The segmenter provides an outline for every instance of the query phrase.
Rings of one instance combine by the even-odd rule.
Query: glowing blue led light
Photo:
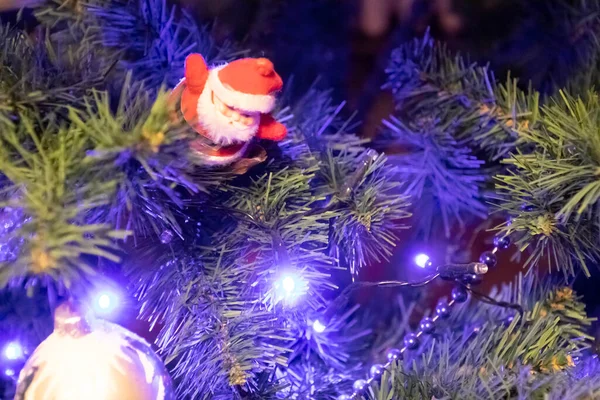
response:
[[[5,368],[4,374],[9,377],[13,377],[15,374],[15,370],[8,368],[6,370]]]
[[[284,273],[278,280],[274,282],[275,296],[276,302],[283,301],[288,304],[292,304],[306,292],[307,286],[306,282],[298,274],[292,273]]]
[[[100,308],[105,310],[110,308],[111,306],[111,299],[109,295],[107,294],[103,294],[99,296],[98,301],[98,305]]]
[[[321,333],[325,331],[326,328],[327,327],[318,320],[315,320],[312,325],[313,329],[316,333]]]
[[[114,313],[119,306],[120,300],[119,295],[116,293],[108,290],[104,290],[99,292],[95,295],[93,304],[96,314],[101,315],[108,315]]]
[[[430,258],[427,254],[421,253],[422,254],[418,254],[415,258],[415,264],[421,268],[425,268],[427,265]]]
[[[292,295],[296,287],[296,283],[294,278],[290,276],[287,276],[282,279],[282,285],[283,289],[286,293]]]
[[[23,357],[23,349],[21,345],[19,343],[15,342],[11,342],[6,345],[3,352],[4,356],[7,360],[15,360],[19,359]]]

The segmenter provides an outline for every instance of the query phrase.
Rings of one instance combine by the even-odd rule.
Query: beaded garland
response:
[[[402,359],[404,354],[408,350],[416,350],[419,346],[420,342],[419,338],[425,334],[432,334],[435,330],[435,325],[438,320],[448,318],[451,310],[454,305],[460,303],[464,303],[468,298],[468,294],[467,289],[481,282],[481,274],[467,273],[462,278],[454,280],[461,282],[457,286],[453,288],[451,295],[451,300],[447,302],[440,300],[436,307],[434,317],[426,317],[422,319],[416,332],[411,332],[405,335],[404,340],[404,346],[400,348],[394,348],[388,351],[387,355],[387,362],[383,364],[374,364],[369,371],[369,375],[367,379],[358,379],[353,383],[353,394],[342,394],[337,400],[354,400],[360,398],[368,389],[375,380],[380,378],[385,371],[396,361]],[[490,268],[495,267],[497,262],[496,254],[499,249],[507,249],[511,243],[509,236],[496,236],[494,239],[494,248],[490,251],[483,252],[478,261]]]

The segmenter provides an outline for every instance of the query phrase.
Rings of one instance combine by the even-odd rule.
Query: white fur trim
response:
[[[210,70],[208,80],[209,85],[218,97],[227,104],[233,107],[246,111],[252,111],[264,113],[270,113],[274,108],[276,100],[275,96],[269,95],[262,95],[250,94],[239,92],[225,86],[220,80],[217,73],[226,65],[221,65],[223,66],[214,67]]]

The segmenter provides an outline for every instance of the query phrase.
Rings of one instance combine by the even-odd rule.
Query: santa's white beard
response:
[[[248,126],[232,120],[228,117],[222,114],[216,107],[212,100],[212,90],[207,81],[207,83],[198,101],[197,112],[200,125],[205,129],[210,139],[215,143],[221,145],[230,145],[236,143],[245,143],[252,139],[255,135],[258,129],[258,122],[252,125]]]

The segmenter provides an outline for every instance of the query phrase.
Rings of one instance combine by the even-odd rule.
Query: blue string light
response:
[[[120,296],[115,290],[106,289],[96,293],[93,299],[93,308],[96,314],[100,316],[109,316],[113,314],[117,311],[120,306],[121,301]]]
[[[325,331],[326,327],[326,326],[317,319],[317,320],[314,321],[312,325],[313,330],[317,333],[322,333]]]
[[[415,257],[415,264],[421,268],[425,268],[427,267],[430,260],[430,258],[427,254],[421,253],[416,256]]]
[[[12,361],[16,360],[21,359],[24,355],[23,347],[17,342],[10,342],[4,347],[3,351],[3,355],[5,359]]]
[[[286,272],[280,276],[280,278],[274,282],[273,286],[276,296],[276,302],[280,302],[282,301],[289,305],[293,305],[307,290],[307,283],[298,273],[292,272]]]

